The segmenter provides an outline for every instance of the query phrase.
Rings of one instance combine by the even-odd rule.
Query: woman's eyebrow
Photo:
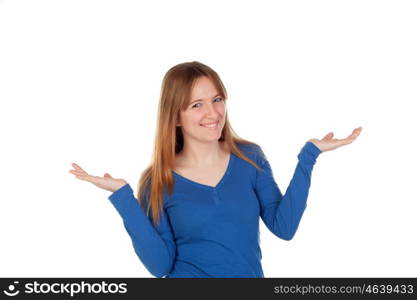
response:
[[[193,101],[189,104],[191,104],[195,102],[203,100],[204,99],[197,99]],[[218,96],[222,96],[220,94],[216,94],[216,95],[211,98],[214,98]]]

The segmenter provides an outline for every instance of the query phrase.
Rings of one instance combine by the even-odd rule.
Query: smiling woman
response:
[[[219,93],[216,87],[211,80],[206,76],[202,76],[196,80],[191,93],[191,99],[199,98],[196,100],[192,101],[186,110],[181,110],[179,119],[176,125],[181,126],[182,134],[184,138],[184,143],[182,151],[184,156],[189,157],[194,160],[194,164],[212,164],[217,158],[212,156],[218,154],[219,146],[218,140],[221,136],[221,131],[225,123],[226,111],[226,105]],[[211,140],[211,143],[202,143],[201,139],[205,136],[200,134],[201,127],[207,129],[210,134],[207,138]]]
[[[219,76],[213,69],[197,61],[179,64],[168,70],[163,79],[158,111],[158,123],[152,160],[148,168],[143,172],[138,185],[137,199],[130,185],[122,179],[116,179],[107,173],[102,177],[89,175],[76,164],[71,172],[80,178],[112,192],[108,198],[121,216],[136,253],[149,272],[156,277],[264,277],[261,262],[262,254],[259,243],[259,217],[275,236],[287,241],[292,239],[296,232],[305,209],[310,186],[313,167],[320,153],[352,142],[359,134],[359,129],[346,139],[336,141],[330,133],[320,140],[312,139],[307,141],[298,155],[298,162],[292,179],[284,195],[280,192],[267,158],[260,146],[236,136],[229,122],[227,112],[227,93]]]

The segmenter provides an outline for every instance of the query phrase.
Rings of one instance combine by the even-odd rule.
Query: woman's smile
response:
[[[219,122],[215,123],[207,124],[205,125],[201,124],[199,125],[208,129],[213,129],[211,130],[218,129],[219,127]]]

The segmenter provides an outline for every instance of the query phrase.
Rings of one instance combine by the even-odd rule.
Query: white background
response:
[[[238,135],[261,145],[269,160],[281,191],[285,193],[296,166],[298,153],[309,138],[321,138],[332,130],[337,138],[347,137],[355,127],[363,126],[362,134],[352,144],[321,154],[314,167],[307,208],[294,239],[290,241],[279,240],[261,223],[261,244],[265,277],[385,277],[416,276],[416,183],[415,103],[417,99],[417,5],[415,1],[132,1],[4,1],[0,2],[0,125],[1,131],[0,276],[113,277],[151,277],[134,252],[130,239],[117,212],[107,198],[111,194],[69,174],[71,163],[75,162],[92,174],[101,176],[106,172],[128,181],[136,193],[140,173],[150,164],[161,82],[166,70],[179,63],[196,60],[208,65],[218,72],[229,94],[228,109],[230,122]]]

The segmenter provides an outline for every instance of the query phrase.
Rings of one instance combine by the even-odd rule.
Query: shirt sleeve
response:
[[[257,160],[258,164],[262,169],[262,171],[256,171],[256,181],[255,192],[259,200],[261,208],[260,214],[264,223],[271,232],[278,237],[284,240],[291,240],[295,234],[306,206],[311,180],[311,175],[316,159],[321,152],[319,148],[308,140],[298,155],[298,162],[293,176],[284,196],[282,194],[274,178],[271,167],[264,153],[260,147]]]
[[[150,273],[157,277],[163,277],[170,272],[175,258],[176,246],[173,236],[172,229],[167,216],[165,210],[160,214],[159,225],[154,225],[152,221],[152,214],[146,215],[145,211],[134,196],[133,191],[128,183],[111,194],[108,198],[114,206],[122,218],[125,228],[131,239],[135,252],[141,261]]]

